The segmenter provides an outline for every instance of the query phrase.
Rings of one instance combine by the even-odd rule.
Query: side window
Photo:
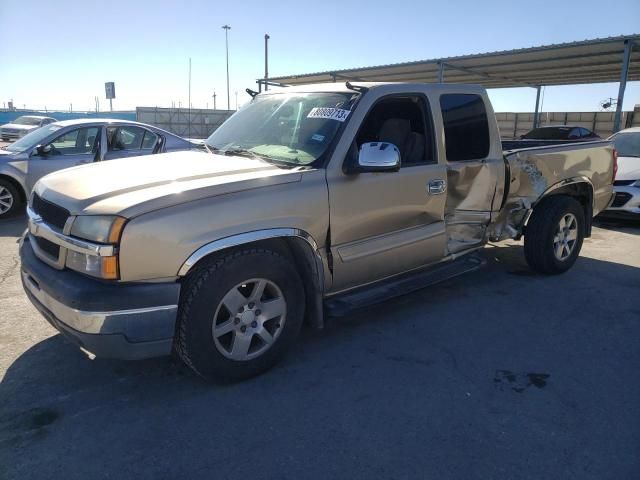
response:
[[[108,147],[108,151],[135,150],[140,150],[142,145],[143,139],[146,131],[143,128],[131,126],[125,126],[121,127],[110,127],[107,129]]]
[[[421,96],[411,95],[409,96],[396,96],[382,99],[372,107],[364,121],[356,137],[356,146],[358,151],[363,143],[380,141],[392,143],[397,146],[400,151],[402,167],[436,162],[433,146],[433,131],[431,123],[431,115],[425,100]]]
[[[99,132],[99,127],[87,127],[69,131],[61,135],[54,140],[50,144],[52,148],[51,155],[66,155],[89,154],[94,152],[98,143],[97,139]]]
[[[154,148],[155,147],[158,136],[154,133],[148,130],[145,130],[144,136],[142,142],[142,147],[140,147],[144,150],[150,150]]]
[[[481,96],[472,94],[445,94],[440,96],[440,104],[444,126],[446,152],[448,161],[461,161],[483,159],[489,154],[490,144],[489,124],[484,103]]]
[[[574,128],[569,132],[568,137],[568,139],[576,139],[580,138],[581,135],[580,130],[582,129],[578,128]]]
[[[593,136],[592,132],[584,128],[580,128],[581,136],[583,138],[590,138]]]

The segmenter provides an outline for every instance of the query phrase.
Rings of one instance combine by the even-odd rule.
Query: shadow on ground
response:
[[[89,359],[57,335],[36,344],[13,362],[0,386],[0,473],[3,478],[354,478],[578,478],[583,479],[632,478],[640,469],[636,448],[640,437],[639,366],[640,310],[636,299],[640,286],[640,269],[583,257],[565,276],[545,277],[532,274],[523,262],[521,246],[500,246],[482,251],[489,263],[484,269],[340,319],[331,319],[325,332],[304,331],[301,341],[282,364],[259,378],[228,386],[206,385],[177,363],[165,358],[132,363]]]
[[[26,214],[22,213],[19,214],[6,219],[0,220],[2,227],[0,230],[0,237],[20,237],[27,227],[27,221]]]
[[[594,226],[609,230],[635,235],[640,235],[640,215],[638,215],[638,219],[621,219],[602,216],[599,216],[594,219]]]

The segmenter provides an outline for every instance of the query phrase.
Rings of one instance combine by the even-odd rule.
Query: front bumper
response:
[[[602,214],[606,216],[622,216],[629,217],[640,216],[640,188],[631,186],[614,186],[614,198],[612,203]]]
[[[158,283],[111,283],[99,281],[68,270],[57,270],[47,265],[35,256],[28,236],[19,248],[22,265],[21,274],[24,290],[32,303],[55,328],[79,346],[99,357],[133,360],[167,355],[171,353],[174,336],[180,285],[174,282]]]
[[[17,132],[13,131],[1,131],[0,133],[0,137],[4,139],[14,139],[12,140],[18,139],[30,132],[28,131],[21,131]]]

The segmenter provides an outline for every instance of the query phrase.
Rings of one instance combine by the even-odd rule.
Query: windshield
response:
[[[354,101],[358,94],[350,93],[277,93],[266,95],[260,95],[222,124],[206,141],[206,145],[217,153],[248,153],[269,160],[292,165],[309,165],[321,157],[327,149],[342,123],[347,119]]]
[[[568,139],[569,133],[573,128],[560,128],[538,128],[531,131],[526,134],[521,138],[526,139],[553,140],[564,140]]]
[[[20,117],[19,117],[10,123],[24,125],[39,125],[41,120],[40,118],[31,117],[27,116],[22,116]]]
[[[36,129],[10,145],[4,148],[6,150],[19,153],[30,149],[40,144],[43,140],[54,132],[62,128],[63,127],[53,124]]]
[[[640,157],[640,132],[633,133],[620,133],[614,136],[612,140],[619,156],[630,157]]]

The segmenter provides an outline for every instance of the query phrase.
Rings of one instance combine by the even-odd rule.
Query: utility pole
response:
[[[225,25],[221,27],[225,30],[225,35],[226,57],[226,64],[227,86],[227,110],[230,110],[230,104],[229,81],[229,61],[228,38],[228,32],[231,28],[229,25],[225,24]]]
[[[213,100],[214,106],[213,107],[215,111],[217,109],[216,102],[216,98],[217,96],[215,91],[214,90],[213,95],[212,94]]]
[[[269,90],[268,89],[268,41],[271,37],[267,34],[264,35],[265,47],[265,72],[264,76],[265,82],[265,91]]]
[[[239,92],[235,91],[235,109],[237,112],[238,108],[238,93]]]
[[[191,57],[189,57],[189,68],[188,89],[188,136],[190,139],[191,135],[191,65],[192,65],[191,61]]]

